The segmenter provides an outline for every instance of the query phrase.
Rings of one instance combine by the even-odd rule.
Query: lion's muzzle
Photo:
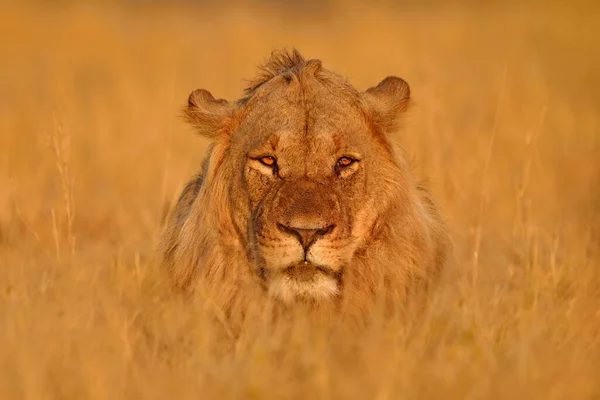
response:
[[[291,224],[291,226],[287,226],[281,223],[277,224],[278,228],[283,232],[291,235],[297,238],[305,252],[305,255],[311,245],[319,238],[325,236],[333,230],[334,225],[323,227],[318,223],[308,223],[310,224],[296,222],[295,224]],[[310,228],[305,228],[305,226],[310,226]]]

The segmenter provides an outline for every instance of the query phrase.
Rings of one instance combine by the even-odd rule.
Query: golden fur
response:
[[[286,305],[301,304],[333,308],[349,314],[361,313],[380,300],[389,305],[403,302],[410,291],[423,289],[436,277],[444,264],[449,246],[445,227],[427,190],[412,177],[402,158],[394,152],[389,140],[409,104],[410,94],[408,85],[401,78],[389,77],[365,92],[359,92],[341,77],[323,68],[319,60],[306,60],[295,51],[274,53],[260,69],[260,74],[250,81],[243,98],[235,102],[215,99],[207,90],[196,90],[190,96],[184,115],[199,133],[213,140],[201,173],[186,186],[168,223],[162,239],[164,262],[175,285],[190,291],[200,290],[226,313],[243,312],[246,307],[271,298]]]

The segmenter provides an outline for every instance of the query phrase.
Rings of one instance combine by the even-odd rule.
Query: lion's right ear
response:
[[[192,124],[200,135],[207,137],[211,139],[215,139],[225,132],[233,118],[234,112],[234,106],[225,100],[221,99],[215,99],[209,91],[202,89],[197,89],[192,92],[188,99],[188,105],[184,109],[184,116],[187,121]]]

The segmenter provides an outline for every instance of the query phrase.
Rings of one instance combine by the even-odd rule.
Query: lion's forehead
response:
[[[322,87],[292,85],[283,87],[276,86],[256,100],[249,102],[240,122],[244,137],[251,138],[254,143],[259,143],[263,140],[269,140],[269,136],[276,134],[289,136],[291,141],[300,141],[305,140],[307,136],[333,139],[334,135],[343,135],[345,139],[352,139],[357,133],[361,133],[367,130],[367,126],[361,106],[357,102],[354,94],[338,90],[326,90]]]
[[[322,118],[308,117],[311,121],[306,123],[307,117],[297,120],[288,115],[277,116],[269,115],[265,119],[253,125],[247,125],[244,130],[248,132],[240,132],[242,141],[246,142],[243,146],[252,153],[273,153],[279,157],[278,162],[284,162],[283,157],[291,161],[305,160],[310,163],[329,160],[334,157],[349,154],[364,154],[370,151],[372,138],[366,125],[359,122],[349,123],[341,117],[330,118],[326,116]]]

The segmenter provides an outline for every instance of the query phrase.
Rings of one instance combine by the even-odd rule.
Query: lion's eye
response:
[[[338,160],[337,164],[341,167],[345,167],[349,166],[355,162],[356,160],[353,159],[349,157],[342,157]]]
[[[276,166],[276,161],[274,157],[270,156],[266,156],[259,158],[259,160],[262,164],[267,166],[272,167]]]

